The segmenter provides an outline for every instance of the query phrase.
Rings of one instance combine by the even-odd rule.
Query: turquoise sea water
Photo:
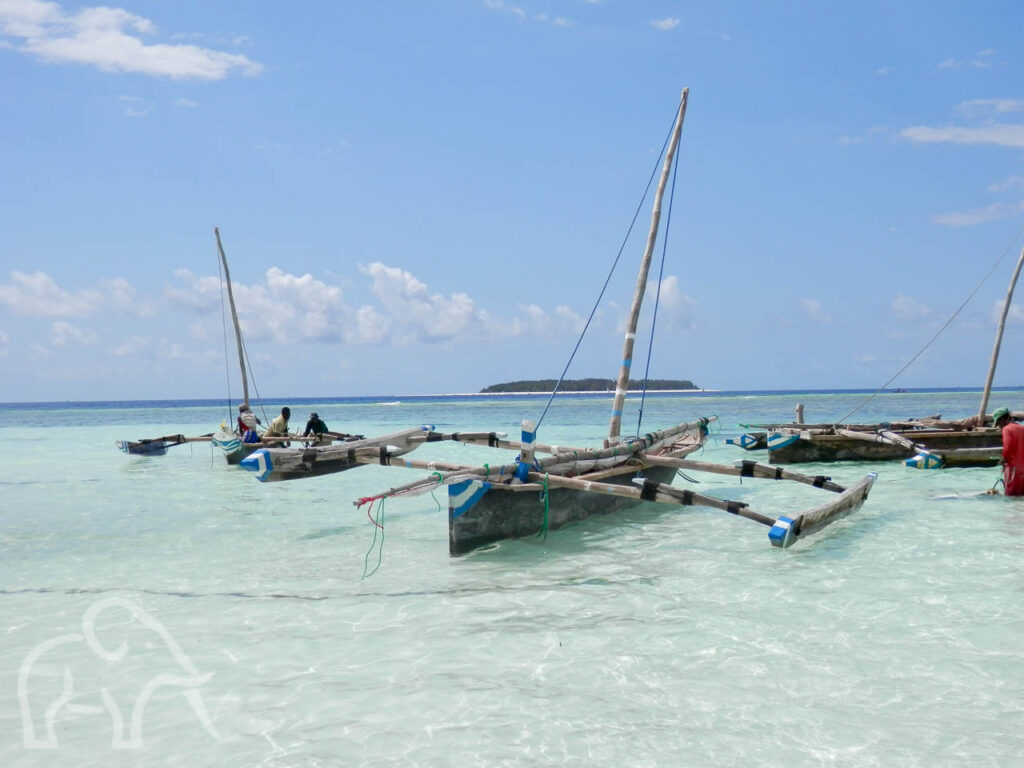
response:
[[[0,406],[0,762],[6,766],[521,766],[1007,766],[1024,764],[1024,500],[975,495],[995,484],[997,468],[920,472],[896,464],[803,466],[848,483],[873,470],[880,476],[863,510],[786,551],[771,549],[763,526],[712,510],[647,507],[454,559],[448,558],[444,493],[386,502],[383,537],[351,500],[419,477],[412,471],[373,466],[305,481],[262,485],[202,444],[172,448],[164,458],[129,457],[114,449],[114,440],[211,432],[229,412],[223,406],[160,404]],[[441,430],[498,429],[517,435],[521,419],[538,417],[543,398],[386,399],[292,404],[296,425],[316,409],[332,429],[373,434],[429,423]],[[864,400],[864,394],[704,394],[648,397],[643,425],[654,429],[704,414],[720,417],[702,457],[716,462],[755,457],[723,443],[740,422],[788,420],[803,401],[808,422],[838,419]],[[816,505],[829,494],[803,485],[694,475],[697,490],[739,500],[770,514]],[[597,444],[606,431],[610,402],[602,397],[558,399],[539,430],[542,443]],[[878,396],[857,420],[973,414],[978,393],[914,392]],[[444,443],[424,446],[413,457],[494,463],[489,449]],[[996,393],[991,405],[1024,409],[1024,393]]]

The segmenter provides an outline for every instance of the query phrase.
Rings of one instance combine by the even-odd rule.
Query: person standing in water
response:
[[[1006,408],[999,408],[993,414],[995,426],[1001,429],[1004,490],[1005,496],[1024,496],[1024,426],[1013,421],[1010,411]]]

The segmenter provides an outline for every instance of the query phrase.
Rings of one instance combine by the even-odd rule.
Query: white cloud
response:
[[[484,0],[484,6],[491,10],[508,13],[515,16],[521,21],[525,20],[527,16],[525,10],[518,6],[513,5],[502,0]]]
[[[818,323],[827,323],[831,322],[831,315],[824,311],[823,307],[818,300],[807,298],[803,298],[798,301],[798,304],[803,313],[812,321]]]
[[[45,273],[40,271],[30,274],[15,271],[10,273],[11,283],[0,284],[0,305],[6,306],[14,314],[25,316],[46,317],[70,317],[88,314],[102,301],[102,294],[95,290],[79,291],[73,294],[62,289]]]
[[[96,343],[97,338],[95,332],[90,330],[84,330],[63,321],[58,321],[52,324],[52,331],[51,346],[90,346]]]
[[[1004,114],[1024,111],[1024,99],[1000,98],[991,98],[989,99],[979,99],[963,101],[956,105],[956,110],[960,113],[972,117],[980,115],[997,114]]]
[[[1024,147],[1024,125],[993,124],[979,127],[961,127],[955,126],[939,127],[915,126],[904,129],[899,135],[913,142],[924,143],[985,144],[1010,147]]]
[[[854,136],[844,135],[836,138],[836,143],[842,146],[849,146],[863,143],[865,138]]]
[[[185,98],[180,98],[175,101],[175,106],[182,107],[190,108],[194,108],[198,106],[198,103],[189,99]]]
[[[10,338],[8,334],[0,329],[0,358],[6,357],[8,353],[8,349],[10,342]]]
[[[656,19],[651,21],[650,25],[658,30],[667,31],[674,29],[680,24],[680,19],[671,17],[667,17],[663,19]]]
[[[898,294],[890,303],[890,311],[893,317],[899,320],[906,320],[925,317],[930,314],[930,309],[922,302],[912,297],[906,296],[902,294]]]
[[[1011,303],[1010,308],[1008,312],[1006,321],[1008,325],[1024,325],[1024,306],[1017,303]],[[1005,302],[1005,298],[994,301],[989,312],[989,318],[993,325],[998,325],[1000,320]]]
[[[995,203],[985,208],[964,212],[955,212],[931,216],[933,222],[942,225],[957,227],[972,226],[1013,217],[1024,210],[1024,201],[1015,204]]]
[[[879,76],[884,76],[889,74],[893,72],[893,67],[887,66],[882,66],[875,70],[875,74]]]
[[[957,69],[967,67],[979,69],[988,69],[993,67],[995,63],[993,58],[997,52],[993,49],[986,49],[977,52],[973,58],[967,59],[956,59],[952,57],[945,59],[937,65],[936,69],[940,71],[942,70]]]
[[[680,290],[678,278],[672,275],[663,278],[658,296],[659,317],[658,324],[673,330],[692,330],[696,325],[696,301]],[[656,285],[649,288],[653,298]]]
[[[454,293],[447,297],[429,293],[427,287],[409,272],[377,262],[360,266],[360,271],[372,279],[371,291],[390,322],[391,340],[399,344],[407,344],[419,341],[443,341],[459,339],[484,339],[491,319],[487,313],[477,309],[472,299],[465,293]]]
[[[988,188],[988,191],[993,192],[1001,192],[1024,186],[1024,175],[1013,175],[1002,181],[991,184]]]
[[[245,75],[257,75],[263,67],[240,54],[232,54],[188,44],[144,43],[140,36],[157,34],[157,29],[151,21],[122,9],[101,6],[85,8],[72,13],[66,12],[58,3],[41,0],[1,0],[0,5],[0,44],[49,62],[83,64],[114,73],[136,73],[182,79],[220,80],[238,71]]]
[[[119,357],[124,357],[131,356],[142,350],[149,348],[151,346],[151,342],[149,338],[140,336],[133,336],[120,345],[108,349],[108,353],[112,356]]]

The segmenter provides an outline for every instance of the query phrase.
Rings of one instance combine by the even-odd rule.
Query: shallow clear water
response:
[[[4,409],[0,440],[0,754],[3,765],[264,765],[497,766],[501,765],[998,766],[1024,764],[1024,500],[978,495],[999,479],[997,468],[919,472],[896,464],[803,466],[848,483],[873,470],[880,476],[863,510],[785,551],[771,549],[763,526],[716,511],[651,507],[584,523],[454,560],[448,557],[444,493],[389,501],[384,507],[384,538],[352,500],[419,477],[415,471],[368,466],[339,475],[264,486],[202,444],[172,448],[164,458],[128,457],[115,450],[113,440],[212,431],[227,412],[210,406],[97,408],[81,405]],[[374,434],[429,422],[439,429],[499,429],[517,435],[520,420],[539,416],[543,399],[451,398],[398,404],[328,403],[293,408],[298,424],[315,408],[333,429]],[[702,458],[721,461],[755,457],[723,444],[741,422],[790,420],[796,401],[805,402],[807,421],[837,420],[865,395],[713,395],[649,397],[643,425],[655,429],[703,414],[720,418]],[[828,495],[808,486],[694,475],[700,491],[744,501],[767,514],[813,506]],[[581,397],[557,401],[540,429],[542,442],[591,445],[606,433],[608,401]],[[857,416],[864,420],[973,413],[977,393],[880,395]],[[488,449],[443,443],[421,447],[414,457],[494,463]],[[1020,392],[994,396],[993,406],[1021,407]],[[123,744],[114,749],[112,711],[124,719]]]

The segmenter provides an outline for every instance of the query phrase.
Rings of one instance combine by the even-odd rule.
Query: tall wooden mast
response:
[[[1001,346],[1002,339],[1007,316],[1011,303],[1016,283],[1024,263],[1024,249],[1022,249],[1021,254],[1009,285],[996,335],[986,382],[984,387],[978,415],[981,423],[984,424],[990,394]]]
[[[220,258],[224,272],[230,309],[235,333],[237,350],[238,354],[243,392],[243,403],[249,406],[249,396],[244,351],[240,327],[234,300],[229,269],[221,241],[218,228],[214,227],[215,235]]]
[[[617,442],[620,434],[623,404],[627,392],[637,325],[645,291],[652,256],[655,246],[660,222],[662,198],[671,172],[673,158],[679,141],[687,104],[688,88],[683,88],[676,121],[670,143],[665,158],[654,201],[650,229],[642,261],[629,316],[612,410],[608,439],[610,443]]]

